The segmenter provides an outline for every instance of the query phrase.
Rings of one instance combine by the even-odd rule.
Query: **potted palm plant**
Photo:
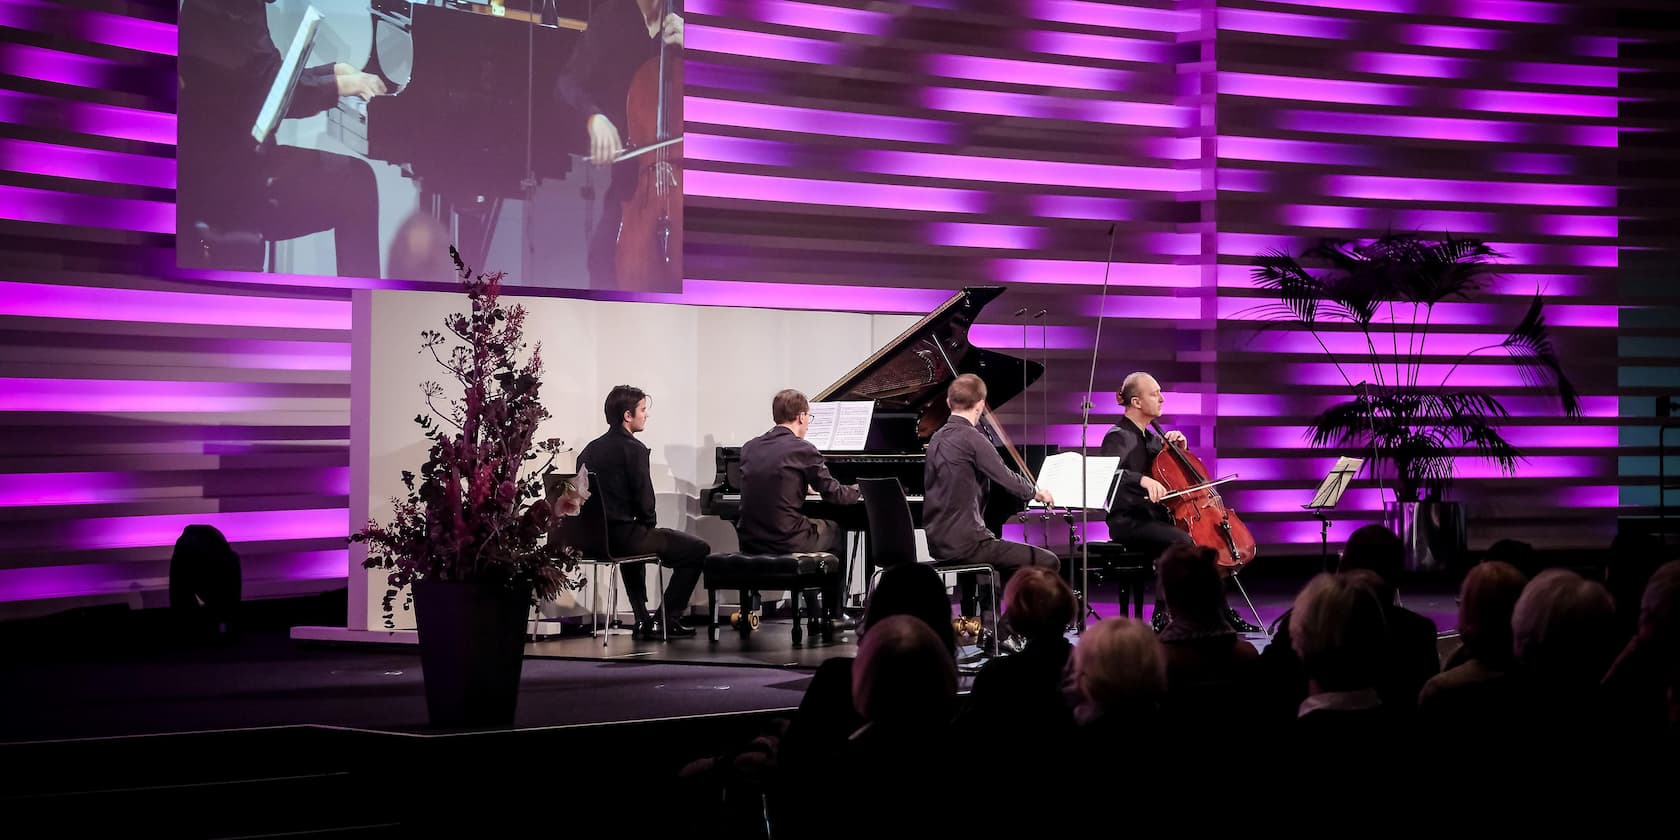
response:
[[[1580,396],[1566,375],[1548,334],[1539,293],[1502,341],[1462,352],[1439,378],[1425,377],[1434,308],[1443,302],[1469,300],[1494,277],[1501,254],[1480,240],[1412,233],[1359,241],[1325,238],[1296,257],[1276,249],[1256,258],[1252,275],[1258,286],[1276,293],[1277,300],[1257,308],[1273,324],[1303,329],[1314,336],[1347,385],[1347,397],[1316,416],[1306,432],[1312,444],[1370,454],[1376,474],[1392,479],[1393,501],[1384,500],[1386,519],[1406,541],[1409,568],[1428,571],[1450,564],[1465,548],[1463,506],[1446,499],[1457,458],[1467,455],[1495,463],[1507,476],[1514,473],[1523,455],[1499,431],[1509,413],[1496,396],[1481,390],[1457,387],[1452,376],[1467,359],[1486,352],[1505,352],[1516,361],[1525,385],[1556,396],[1562,414],[1579,417]],[[1329,331],[1356,331],[1363,339],[1363,352],[1333,353],[1322,335]]]
[[[446,317],[443,331],[424,330],[421,345],[460,388],[460,396],[445,398],[445,387],[432,380],[421,384],[427,410],[414,418],[431,444],[420,473],[402,472],[407,498],[396,499],[389,523],[370,522],[350,539],[368,544],[366,567],[389,571],[385,611],[414,608],[430,719],[435,726],[505,725],[513,722],[522,663],[525,624],[532,604],[578,587],[576,551],[547,538],[558,517],[577,513],[587,493],[583,476],[566,481],[553,504],[545,497],[541,470],[527,468],[536,459],[563,451],[561,441],[536,439],[537,426],[550,415],[539,399],[542,369],[539,346],[524,360],[523,307],[503,305],[499,298],[502,273],[474,275],[451,247],[470,312]]]

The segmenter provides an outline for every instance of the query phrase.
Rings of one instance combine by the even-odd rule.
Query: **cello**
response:
[[[1255,540],[1235,511],[1226,506],[1217,488],[1222,481],[1209,481],[1205,466],[1200,459],[1185,448],[1168,440],[1158,421],[1150,424],[1166,445],[1151,465],[1151,475],[1168,490],[1160,502],[1169,509],[1174,525],[1189,534],[1197,545],[1213,549],[1218,553],[1217,565],[1233,575],[1254,558],[1257,552]]]
[[[649,152],[633,158],[636,171],[634,191],[624,203],[615,256],[619,289],[672,289],[681,283],[683,238],[683,197],[680,154],[672,140],[682,134],[682,60],[668,55],[673,45],[663,43],[665,20],[672,13],[671,0],[663,0],[659,16],[658,55],[648,59],[634,73],[626,96],[627,146],[634,149],[651,148]]]

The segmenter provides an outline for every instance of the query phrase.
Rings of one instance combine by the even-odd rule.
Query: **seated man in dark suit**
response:
[[[821,452],[805,438],[811,419],[807,397],[797,390],[787,389],[776,394],[772,402],[773,428],[741,446],[741,507],[737,527],[742,552],[756,554],[777,554],[807,552],[839,553],[843,534],[833,520],[807,518],[801,511],[808,487],[815,490],[824,500],[834,504],[856,504],[862,499],[856,485],[842,485],[830,475]],[[843,581],[838,580],[832,590],[823,592],[829,617],[839,619]]]
[[[692,636],[695,632],[679,622],[700,577],[710,548],[704,541],[680,531],[657,527],[655,497],[651,481],[649,448],[633,436],[644,430],[649,418],[649,397],[637,387],[616,385],[605,400],[604,413],[610,428],[584,448],[578,458],[579,464],[588,468],[592,489],[605,507],[611,553],[617,556],[655,553],[662,565],[673,568],[662,602],[663,623],[651,618],[647,609],[645,572],[640,564],[621,568],[626,593],[637,620],[636,637],[650,639],[660,638],[661,623],[667,636]]]

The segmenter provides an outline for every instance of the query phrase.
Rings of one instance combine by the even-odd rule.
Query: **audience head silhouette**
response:
[[[943,642],[926,622],[909,615],[892,615],[873,623],[860,641],[858,655],[853,663],[852,701],[855,711],[871,724],[893,727],[936,726],[948,721],[955,709],[957,679],[954,661]]]
[[[1517,567],[1503,561],[1485,561],[1471,569],[1460,587],[1459,628],[1463,643],[1473,658],[1501,670],[1512,661],[1511,619],[1516,604],[1529,580]]]
[[[1387,632],[1380,592],[1386,586],[1376,573],[1365,568],[1337,574],[1319,574],[1297,595],[1289,621],[1291,643],[1308,678],[1310,693],[1352,691],[1373,687],[1382,661]]]
[[[1089,627],[1074,650],[1071,681],[1082,700],[1079,716],[1086,720],[1106,714],[1134,711],[1153,712],[1166,691],[1166,665],[1164,651],[1153,630],[1142,622],[1130,619],[1108,619]]]
[[[1168,548],[1157,561],[1158,583],[1174,622],[1182,622],[1199,627],[1229,630],[1223,614],[1224,605],[1223,586],[1217,566],[1217,552],[1201,546],[1180,544]]]
[[[1033,567],[1019,569],[1010,579],[1004,590],[1005,612],[1012,628],[1030,640],[1060,637],[1073,620],[1076,608],[1072,589],[1057,573],[1045,567]]]
[[[866,605],[863,619],[858,630],[860,637],[867,635],[876,624],[892,616],[901,615],[913,616],[927,624],[943,644],[948,653],[954,657],[956,648],[955,632],[951,620],[951,608],[946,589],[937,572],[930,567],[917,563],[907,563],[890,568],[883,572]]]
[[[1542,573],[1528,584],[1514,607],[1512,623],[1515,656],[1519,666],[1537,680],[1561,686],[1582,689],[1597,685],[1615,654],[1618,646],[1613,601],[1605,587],[1565,569],[1553,569]]]

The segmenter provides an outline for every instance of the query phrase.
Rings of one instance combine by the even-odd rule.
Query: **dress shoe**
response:
[[[1151,628],[1158,634],[1164,631],[1170,622],[1170,615],[1167,608],[1164,603],[1157,603],[1151,617]]]
[[[1017,634],[1011,633],[1003,638],[999,644],[1000,654],[1007,655],[1020,653],[1026,649],[1026,642],[1025,638]]]
[[[650,618],[637,621],[633,626],[631,633],[633,639],[640,640],[657,640],[661,638],[659,627],[656,621]]]
[[[688,627],[679,619],[669,619],[664,628],[665,635],[671,638],[685,638],[695,636],[697,631]]]
[[[1232,628],[1241,633],[1258,633],[1262,631],[1261,627],[1244,621],[1238,614],[1234,608],[1226,608],[1226,619]]]

